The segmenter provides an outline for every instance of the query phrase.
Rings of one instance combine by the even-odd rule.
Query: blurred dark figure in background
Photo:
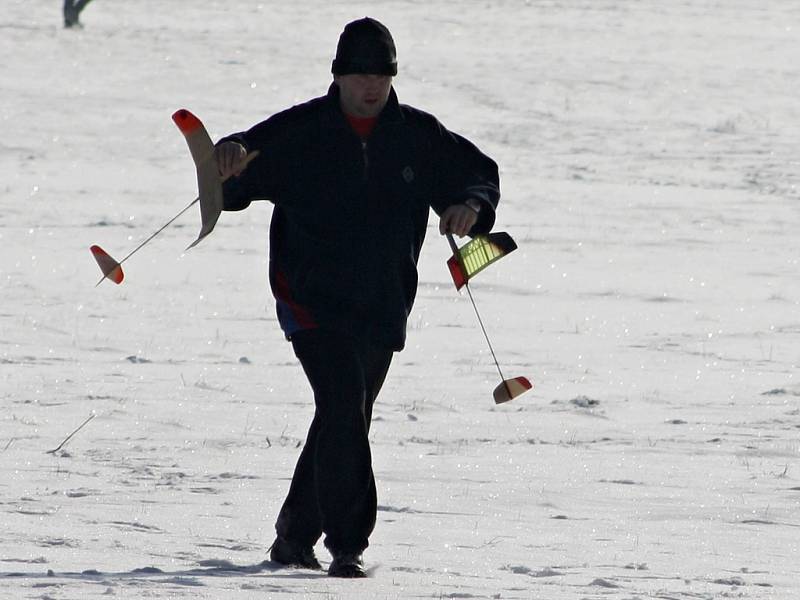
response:
[[[79,20],[79,16],[81,12],[92,0],[65,0],[63,8],[64,22],[65,28],[81,28],[82,26]]]

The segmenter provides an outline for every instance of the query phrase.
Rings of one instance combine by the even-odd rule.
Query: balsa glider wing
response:
[[[502,231],[485,235],[479,235],[460,248],[454,248],[454,254],[447,262],[452,277],[456,287],[459,290],[478,273],[517,248],[516,244],[509,234]]]
[[[200,120],[187,109],[180,109],[173,114],[172,118],[186,139],[191,155],[196,167],[201,217],[201,229],[198,237],[187,249],[195,246],[213,230],[220,216],[223,206],[223,197],[221,181],[214,157],[214,145],[206,129]]]

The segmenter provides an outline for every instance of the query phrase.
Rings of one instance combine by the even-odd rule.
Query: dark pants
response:
[[[361,553],[368,545],[368,538],[375,526],[377,501],[368,436],[373,405],[386,376],[392,357],[392,351],[336,332],[315,329],[294,333],[291,341],[313,390],[316,410],[306,441],[295,469],[289,492],[277,519],[276,530],[279,536],[298,544],[313,546],[324,532],[326,545],[332,553]]]

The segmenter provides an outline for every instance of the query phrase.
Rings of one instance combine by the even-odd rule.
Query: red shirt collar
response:
[[[346,117],[351,126],[358,136],[363,140],[369,137],[379,117],[359,117],[347,114],[345,114]]]

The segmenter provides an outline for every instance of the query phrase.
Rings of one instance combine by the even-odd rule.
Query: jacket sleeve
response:
[[[242,145],[248,154],[257,150],[259,154],[239,176],[231,177],[223,183],[223,209],[227,211],[236,211],[245,209],[255,200],[277,201],[279,177],[272,158],[279,150],[279,144],[275,138],[274,131],[268,119],[247,131],[226,136],[218,141],[217,145],[230,141],[236,142]]]
[[[498,165],[466,138],[448,130],[436,120],[431,149],[431,159],[434,170],[434,187],[431,205],[438,215],[451,205],[462,204],[470,198],[479,202],[480,206],[477,222],[469,234],[474,235],[490,231],[495,221],[495,211],[500,197]]]

